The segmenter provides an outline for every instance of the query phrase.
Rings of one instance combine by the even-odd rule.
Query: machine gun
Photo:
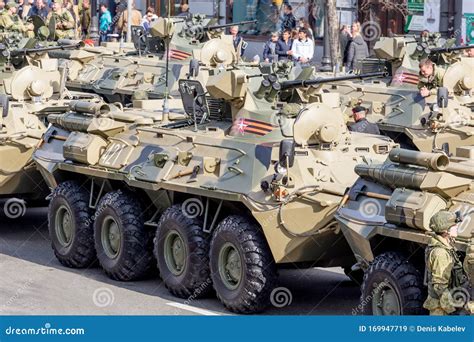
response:
[[[12,57],[24,56],[29,55],[35,53],[41,53],[45,52],[61,50],[76,49],[81,48],[85,46],[84,42],[83,41],[75,43],[67,44],[45,47],[31,48],[23,49],[19,49],[8,51],[4,51],[7,53]]]
[[[190,22],[186,23],[183,31],[186,36],[197,40],[201,40],[206,32],[219,30],[234,26],[237,26],[249,24],[253,24],[257,23],[257,20],[251,20],[247,21],[244,21],[232,23],[216,25],[209,26],[205,26],[198,24],[197,25]]]
[[[370,78],[386,77],[388,76],[387,72],[374,72],[372,73],[358,74],[335,77],[329,78],[319,78],[312,80],[299,80],[285,81],[280,83],[281,88],[282,90],[291,88],[304,87],[321,84],[341,81],[352,80],[362,80]]]
[[[444,47],[437,48],[433,48],[428,50],[428,54],[431,56],[433,55],[447,53],[451,53],[457,51],[466,50],[472,48],[474,48],[474,46],[470,45],[466,45],[462,46]]]

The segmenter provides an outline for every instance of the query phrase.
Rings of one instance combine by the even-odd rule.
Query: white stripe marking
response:
[[[167,305],[178,308],[184,310],[190,311],[196,313],[207,316],[217,316],[221,314],[218,314],[218,313],[203,309],[198,308],[188,305],[180,303],[179,303],[169,302],[171,303],[166,303]]]

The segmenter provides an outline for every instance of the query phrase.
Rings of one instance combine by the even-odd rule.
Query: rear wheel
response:
[[[210,257],[212,280],[218,297],[223,304],[231,311],[239,313],[254,313],[264,310],[270,302],[270,294],[276,285],[277,277],[276,267],[272,256],[263,234],[257,225],[244,217],[238,216],[229,216],[220,223],[214,233],[211,245]]]
[[[58,260],[65,266],[75,268],[83,268],[92,265],[96,259],[96,255],[93,241],[92,210],[88,207],[89,195],[87,190],[74,181],[68,181],[58,185],[52,192],[48,213],[49,232],[54,252]]]
[[[118,190],[106,194],[101,200],[97,208],[96,219],[94,225],[94,232],[95,244],[99,261],[102,267],[109,277],[116,280],[127,281],[138,279],[143,277],[149,274],[152,268],[153,263],[152,244],[152,233],[145,229],[141,206],[133,195],[122,190]]]
[[[209,266],[209,254],[210,238],[209,234],[203,232],[202,223],[198,218],[193,218],[184,214],[180,205],[174,205],[166,210],[162,215],[158,224],[156,233],[154,253],[157,260],[159,270],[164,283],[168,290],[177,297],[186,298],[191,296],[195,299],[205,296],[212,290]]]
[[[424,298],[424,291],[422,275],[414,266],[401,255],[395,252],[387,252],[376,257],[365,273],[361,289],[361,301],[360,306],[364,315],[417,315],[425,313],[422,306]]]

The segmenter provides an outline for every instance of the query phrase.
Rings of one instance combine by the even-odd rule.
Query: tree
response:
[[[331,59],[333,68],[338,62],[340,66],[342,64],[340,47],[339,40],[339,24],[337,14],[336,4],[336,0],[326,0],[326,12],[328,23],[328,32],[327,32],[329,40],[330,52]]]

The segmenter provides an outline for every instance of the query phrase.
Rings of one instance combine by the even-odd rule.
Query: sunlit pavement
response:
[[[29,209],[21,218],[9,219],[0,211],[0,314],[39,315],[97,315],[101,314],[112,315],[229,315],[214,295],[198,300],[176,298],[169,294],[157,275],[145,280],[130,282],[119,282],[111,280],[103,273],[99,267],[87,269],[70,269],[61,265],[54,256],[48,236],[46,209],[42,208]],[[349,315],[355,313],[360,293],[358,287],[345,276],[340,268],[293,270],[280,270],[280,287],[284,288],[281,301],[270,307],[265,313],[271,315]]]

